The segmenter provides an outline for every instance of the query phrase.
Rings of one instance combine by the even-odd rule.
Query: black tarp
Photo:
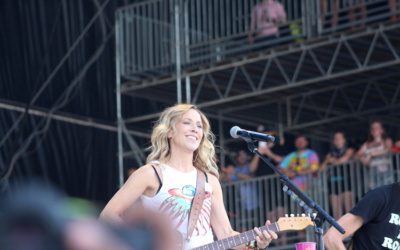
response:
[[[114,12],[119,7],[136,1],[80,0],[1,0],[0,5],[0,103],[12,101],[23,107],[43,108],[46,112],[61,112],[92,118],[115,126],[116,115],[115,98],[115,81]],[[83,197],[103,203],[111,197],[118,187],[117,168],[117,138],[115,132],[86,127],[26,114],[22,118],[16,125],[18,119],[23,113],[0,108],[0,172],[2,176],[11,165],[16,165],[9,179],[14,180],[29,176],[38,176],[62,189],[69,195]],[[142,109],[143,100],[133,100],[129,105],[134,106],[135,110]],[[9,133],[14,123],[14,132]],[[26,150],[22,150],[26,144]]]

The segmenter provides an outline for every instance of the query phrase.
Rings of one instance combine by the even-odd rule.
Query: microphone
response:
[[[239,128],[241,127],[235,126],[230,129],[230,135],[234,138],[242,138],[247,141],[250,139],[252,140],[270,142],[275,142],[275,137],[267,134],[250,131]]]

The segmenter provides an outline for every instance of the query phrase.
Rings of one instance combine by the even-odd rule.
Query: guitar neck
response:
[[[212,243],[199,247],[192,249],[193,250],[203,250],[212,249],[223,250],[232,248],[246,243],[255,240],[255,239],[257,235],[255,231],[254,230],[250,230],[240,234],[226,238],[222,240],[216,241]],[[269,230],[274,232],[278,232],[280,231],[277,223],[272,223],[271,225],[259,227],[260,231]]]

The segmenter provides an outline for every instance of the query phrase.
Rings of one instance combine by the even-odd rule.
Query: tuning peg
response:
[[[285,214],[285,217],[289,217],[289,215],[287,214]]]
[[[301,217],[305,217],[306,216],[303,212],[301,215]]]
[[[294,217],[294,214],[290,214],[290,217]]]
[[[301,215],[297,214],[296,213],[296,217],[299,217]]]

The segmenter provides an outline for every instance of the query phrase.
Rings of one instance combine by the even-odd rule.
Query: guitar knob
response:
[[[297,214],[296,217],[299,217],[301,215]]]
[[[306,216],[303,212],[301,215],[302,217],[306,217]]]
[[[294,214],[290,214],[290,217],[294,217]]]
[[[289,217],[289,215],[287,214],[285,214],[285,217]]]

